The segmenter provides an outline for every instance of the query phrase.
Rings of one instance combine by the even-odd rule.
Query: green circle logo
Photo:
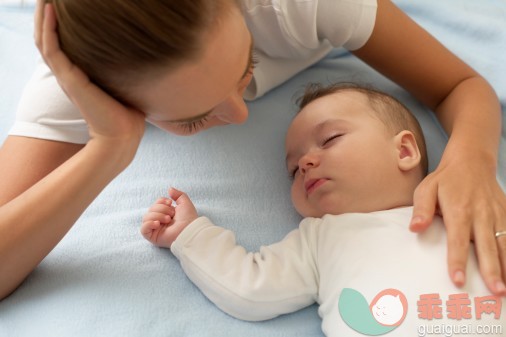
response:
[[[348,326],[354,330],[362,334],[372,336],[377,336],[386,334],[398,327],[404,321],[407,311],[407,300],[404,294],[396,289],[387,289],[383,290],[377,294],[370,304],[360,292],[350,288],[345,288],[342,292],[339,301],[338,306],[341,317]]]

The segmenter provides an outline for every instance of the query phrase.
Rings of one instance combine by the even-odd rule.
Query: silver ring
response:
[[[499,231],[495,233],[495,237],[498,238],[502,236],[506,236],[506,230],[502,231]]]

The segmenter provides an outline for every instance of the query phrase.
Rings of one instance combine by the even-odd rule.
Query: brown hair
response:
[[[394,135],[404,130],[413,131],[421,156],[421,160],[420,165],[424,176],[428,171],[428,158],[424,135],[419,122],[406,106],[393,96],[375,89],[353,83],[337,83],[325,86],[318,83],[309,83],[306,87],[303,95],[296,101],[299,107],[299,111],[311,102],[319,98],[329,95],[347,90],[355,91],[364,94],[368,99],[371,106],[379,118],[387,128]]]
[[[224,9],[231,8],[231,4],[237,5],[237,0],[57,0],[45,0],[54,4],[58,22],[58,30],[61,48],[71,60],[89,76],[92,81],[100,86],[118,99],[128,103],[128,88],[145,79],[154,79],[166,70],[170,70],[184,62],[198,58],[201,52],[205,34],[219,22]]]

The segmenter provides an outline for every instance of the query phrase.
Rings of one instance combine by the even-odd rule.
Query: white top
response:
[[[363,46],[370,36],[374,26],[376,14],[376,0],[243,0],[243,10],[248,27],[253,35],[259,63],[255,71],[254,78],[245,95],[245,99],[255,99],[300,71],[315,63],[327,54],[332,47],[344,47],[352,50]],[[78,111],[67,98],[60,88],[48,67],[41,60],[32,78],[25,88],[17,113],[16,122],[8,134],[83,144],[87,142],[89,137],[85,122]]]
[[[422,235],[411,233],[408,229],[413,207],[399,209],[362,214],[327,215],[322,218],[306,218],[300,224],[299,229],[292,231],[280,242],[260,248],[259,252],[249,253],[242,247],[237,245],[232,232],[214,225],[205,217],[199,218],[189,225],[172,245],[171,250],[178,259],[187,275],[211,301],[228,314],[241,319],[254,321],[267,319],[298,310],[315,302],[319,304],[319,314],[322,319],[322,329],[327,336],[364,336],[348,326],[343,317],[354,303],[359,307],[351,315],[358,319],[358,329],[369,318],[373,317],[368,306],[382,290],[393,288],[404,294],[407,300],[407,309],[404,321],[387,336],[417,336],[420,330],[443,325],[471,325],[473,329],[480,325],[500,325],[506,321],[505,307],[497,319],[491,314],[483,314],[479,320],[475,311],[474,297],[490,296],[479,274],[475,256],[472,252],[468,264],[468,280],[465,288],[459,289],[452,284],[447,274],[445,230],[441,218],[437,218],[428,230]],[[418,302],[424,295],[437,293],[442,303],[441,319],[423,319],[418,317]],[[451,310],[450,295],[466,293],[471,301],[469,319],[453,320],[446,310]],[[384,323],[395,316],[397,300],[391,307],[390,314],[378,319]],[[377,302],[378,306],[385,303],[388,310],[388,300],[395,297],[387,296]],[[492,336],[506,336],[506,325],[502,332]],[[360,303],[358,293],[363,295],[362,309]]]

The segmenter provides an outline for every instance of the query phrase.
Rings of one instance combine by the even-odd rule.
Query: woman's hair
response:
[[[421,156],[421,160],[420,164],[423,174],[426,175],[428,171],[428,159],[425,139],[420,125],[418,121],[405,105],[394,97],[388,94],[372,88],[352,83],[336,83],[325,86],[318,83],[311,83],[307,85],[303,94],[297,101],[300,111],[311,102],[319,98],[329,95],[347,90],[362,93],[367,97],[370,104],[373,109],[377,114],[377,116],[392,134],[396,134],[404,130],[410,131],[414,134]]]
[[[92,81],[117,98],[128,103],[127,95],[128,89],[147,79],[155,79],[166,71],[199,57],[203,51],[202,46],[208,32],[219,23],[225,10],[238,5],[237,0],[45,0],[54,6],[58,22],[58,31],[61,48],[71,60],[89,76]]]

